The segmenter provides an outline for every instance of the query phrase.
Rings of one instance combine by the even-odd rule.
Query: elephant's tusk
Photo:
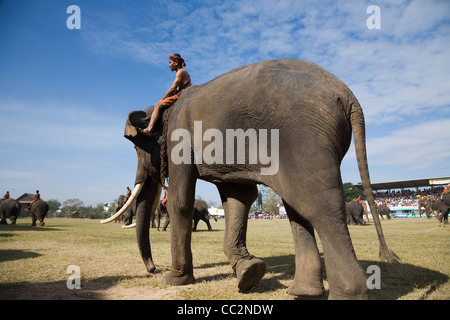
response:
[[[133,223],[129,225],[122,226],[123,229],[128,229],[135,228],[136,227],[136,223]]]
[[[134,202],[141,191],[143,187],[144,183],[138,183],[133,190],[132,194],[123,207],[117,213],[110,217],[106,219],[100,221],[101,224],[104,224],[109,223],[119,218],[133,203]]]

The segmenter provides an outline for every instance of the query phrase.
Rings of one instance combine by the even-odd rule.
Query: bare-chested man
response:
[[[176,102],[180,95],[183,90],[191,85],[190,76],[187,71],[182,68],[186,65],[183,58],[178,54],[174,54],[169,56],[169,67],[171,71],[176,71],[176,76],[174,81],[172,85],[167,92],[159,102],[155,104],[151,118],[148,126],[144,129],[139,129],[139,132],[149,137],[152,137],[154,128],[155,125],[160,116],[161,110],[165,109],[169,107]]]

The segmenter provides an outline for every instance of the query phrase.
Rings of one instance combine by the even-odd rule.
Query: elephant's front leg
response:
[[[257,190],[256,185],[246,185],[220,184],[218,187],[222,200],[225,212],[225,227],[224,250],[225,254],[230,262],[237,277],[239,290],[243,292],[247,291],[254,287],[261,279],[264,275],[266,270],[266,265],[262,260],[254,258],[248,251],[246,245],[246,238],[248,219],[248,213],[251,205],[255,200],[257,196]]]
[[[194,171],[188,168],[181,168],[178,166],[173,168],[169,167],[170,175],[170,190],[168,194],[167,208],[170,216],[171,230],[171,244],[172,266],[170,271],[165,277],[165,282],[170,285],[186,285],[196,282],[193,273],[193,264],[191,248],[192,225],[196,178]]]

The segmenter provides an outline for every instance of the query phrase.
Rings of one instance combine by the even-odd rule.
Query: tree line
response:
[[[116,200],[111,203],[107,204],[100,203],[95,206],[90,205],[85,207],[84,202],[77,198],[67,200],[62,203],[58,200],[54,199],[46,200],[46,202],[49,206],[49,210],[46,217],[60,217],[77,218],[81,218],[100,219],[108,217],[113,213],[114,213]],[[24,212],[24,216],[26,216],[27,212]]]
[[[77,198],[65,200],[61,205],[61,202],[55,199],[51,199],[46,201],[49,206],[47,217],[62,217],[79,218],[102,219],[108,217],[113,213],[114,213],[116,200],[108,204],[100,203],[95,206],[85,206],[83,202]],[[256,200],[250,211],[260,210],[263,206],[264,211],[271,213],[278,213],[278,205],[282,205],[282,201],[278,194],[277,194],[271,189],[264,186],[260,186],[260,191],[264,196],[264,200],[261,207]],[[355,198],[363,194],[362,190],[355,187],[352,183],[348,182],[343,184],[346,201],[350,201]],[[212,203],[206,202],[210,205]]]

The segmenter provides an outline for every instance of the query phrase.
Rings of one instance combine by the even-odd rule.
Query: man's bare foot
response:
[[[152,130],[147,128],[145,129],[138,128],[138,132],[143,135],[147,136],[148,138],[152,138],[153,134]]]

